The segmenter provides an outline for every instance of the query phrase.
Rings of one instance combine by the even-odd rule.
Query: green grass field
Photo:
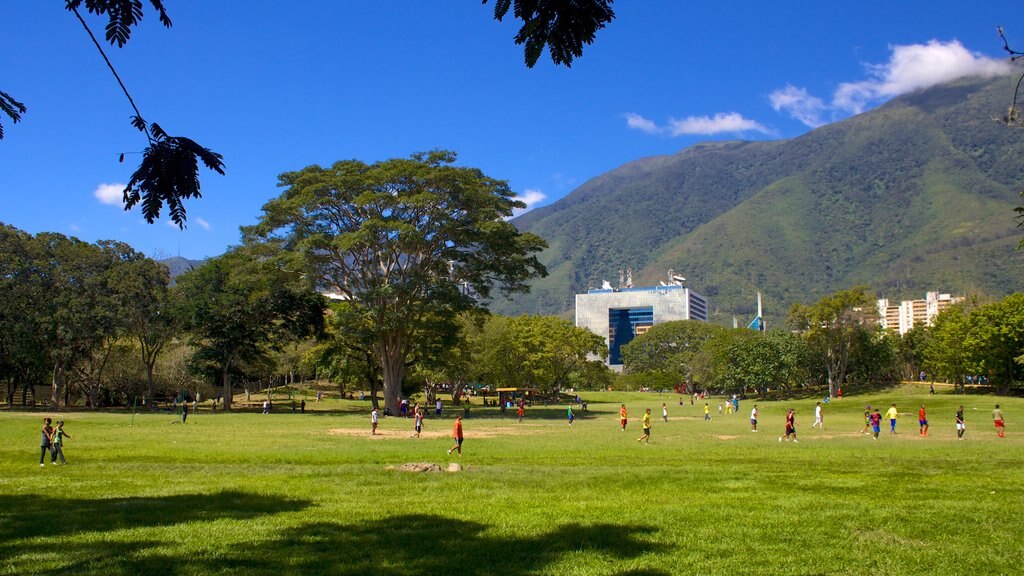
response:
[[[528,409],[525,423],[476,404],[465,424],[466,440],[462,459],[446,455],[454,410],[426,419],[424,439],[411,438],[412,420],[382,417],[380,438],[369,437],[368,402],[333,400],[312,404],[308,414],[198,413],[183,426],[170,414],[131,414],[0,411],[0,571],[4,574],[254,574],[495,575],[830,574],[1013,574],[1022,571],[1024,524],[1020,517],[1024,485],[1024,436],[1018,432],[1024,400],[941,393],[931,398],[921,389],[902,388],[869,396],[849,396],[826,406],[826,431],[811,430],[814,401],[760,403],[762,432],[749,432],[750,401],[741,402],[739,414],[719,415],[714,397],[712,422],[703,422],[701,406],[678,405],[678,396],[634,393],[588,393],[589,409],[569,428],[562,407]],[[67,466],[38,466],[39,427],[46,414],[65,419]],[[892,401],[907,412],[893,437],[885,429],[877,442],[861,434],[864,405],[886,408]],[[463,472],[409,473],[388,468],[406,463],[460,461]],[[779,443],[786,408],[798,409],[799,444]],[[1009,426],[1005,440],[996,438],[990,415],[996,401],[1003,405]],[[654,415],[651,445],[638,445],[640,414],[648,406]],[[963,402],[969,427],[964,441],[956,441],[953,414]],[[922,439],[917,432],[917,407],[927,404],[932,434]],[[618,429],[618,403],[627,403],[631,419],[627,433]],[[669,422],[660,420],[661,402],[669,403]]]

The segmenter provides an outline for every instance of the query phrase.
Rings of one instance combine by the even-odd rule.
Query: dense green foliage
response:
[[[278,350],[286,343],[317,335],[322,331],[324,322],[324,298],[312,289],[312,284],[287,268],[288,255],[266,251],[268,245],[238,248],[178,278],[177,288],[180,293],[178,315],[184,329],[197,351],[193,360],[197,367],[219,375],[226,409],[231,409],[232,388],[231,374],[242,363],[257,364],[266,362],[271,351]]]
[[[7,383],[5,398],[8,404],[13,403],[16,391],[21,388],[24,398],[39,385],[51,385],[50,403],[56,406],[68,402],[72,384],[95,406],[99,401],[100,381],[115,343],[121,338],[138,339],[143,345],[156,346],[159,339],[156,317],[166,299],[167,273],[165,269],[123,243],[107,241],[91,244],[55,233],[44,233],[32,236],[7,225],[0,225],[0,288],[4,301],[0,309],[0,378]]]
[[[480,337],[478,366],[481,382],[503,387],[538,388],[545,392],[557,392],[564,389],[601,388],[610,381],[610,373],[602,361],[589,359],[607,357],[607,348],[603,339],[586,329],[576,327],[570,322],[556,317],[523,315],[511,318],[492,317]]]
[[[38,431],[43,413],[3,412],[0,435],[13,440],[0,445],[0,574],[92,574],[105,576],[230,574],[257,576],[313,574],[411,576],[453,575],[664,576],[671,574],[1017,574],[1024,525],[1014,517],[1024,485],[1024,439],[1019,428],[1024,408],[1022,400],[947,393],[947,387],[931,398],[923,388],[852,397],[825,405],[825,431],[810,428],[814,399],[795,402],[760,402],[761,433],[749,433],[750,401],[741,401],[740,413],[701,420],[701,406],[678,405],[673,394],[582,393],[590,411],[578,411],[573,427],[565,425],[564,407],[530,407],[522,424],[475,399],[464,425],[466,439],[459,473],[408,473],[388,468],[418,461],[446,465],[452,413],[426,419],[423,439],[412,438],[412,420],[382,417],[379,437],[369,436],[369,402],[309,399],[306,414],[212,414],[204,408],[183,426],[170,415],[118,413],[65,413],[68,466],[38,466]],[[863,407],[895,404],[907,411],[926,403],[932,421],[930,437],[919,437],[915,421],[900,417],[899,434],[874,440],[861,434]],[[638,445],[639,427],[632,419],[625,434],[618,430],[618,403],[627,403],[631,417],[650,407],[656,415],[650,446]],[[778,443],[786,409],[796,408],[800,444]],[[1008,438],[996,439],[989,414],[995,402],[1004,404]],[[964,441],[956,441],[952,413],[963,403],[968,429]],[[669,422],[660,420],[661,403],[668,403]]]
[[[930,336],[923,349],[923,364],[941,378],[959,384],[964,384],[968,378],[984,377],[999,391],[1004,393],[1024,382],[1024,294],[1015,293],[1002,300],[982,305],[970,300],[956,305],[940,314],[933,327],[927,330]]]
[[[734,393],[764,393],[770,390],[796,391],[807,386],[823,386],[827,396],[836,396],[839,386],[853,382],[863,386],[892,382],[900,370],[901,344],[899,336],[883,332],[872,313],[873,304],[860,287],[828,295],[812,305],[794,304],[789,320],[791,331],[772,330],[765,333],[748,329],[729,329],[695,320],[668,322],[655,326],[622,348],[625,372],[663,384],[667,379],[674,382],[671,387],[685,386],[687,392],[704,389]]]
[[[533,282],[532,291],[494,309],[500,313],[558,314],[572,309],[575,294],[617,277],[617,269],[632,267],[637,285],[656,285],[670,268],[683,273],[694,290],[708,296],[717,323],[729,324],[733,315],[752,318],[757,290],[763,291],[768,325],[782,325],[792,303],[811,301],[853,285],[864,284],[889,299],[920,298],[926,290],[1006,295],[1024,283],[1024,267],[1015,246],[1019,237],[1012,213],[1024,184],[1024,138],[990,119],[994,110],[1003,110],[1015,78],[963,80],[895,98],[884,106],[786,141],[697,144],[674,155],[640,159],[592,179],[559,201],[514,219],[516,226],[544,237],[550,246],[540,257],[551,275]]]

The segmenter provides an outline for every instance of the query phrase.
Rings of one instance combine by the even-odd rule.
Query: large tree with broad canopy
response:
[[[279,176],[283,194],[265,204],[260,222],[244,232],[252,238],[283,240],[288,248],[302,252],[321,287],[338,293],[365,311],[371,321],[374,351],[381,364],[386,408],[397,409],[402,384],[417,341],[436,336],[437,318],[454,318],[459,312],[485,307],[495,286],[504,294],[528,291],[527,280],[547,273],[535,255],[547,245],[536,235],[520,232],[507,221],[515,208],[523,208],[506,182],[485,176],[479,169],[454,166],[455,153],[441,150],[369,164],[356,160],[340,161],[327,168],[315,165]]]

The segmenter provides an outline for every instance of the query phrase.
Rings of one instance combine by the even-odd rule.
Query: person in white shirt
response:
[[[815,409],[815,421],[813,425],[812,423],[812,428],[818,427],[823,431],[822,408],[822,403],[818,402]]]
[[[752,409],[750,416],[751,432],[757,432],[757,425],[759,413],[757,404],[755,404]]]
[[[371,425],[372,423],[371,435],[376,435],[376,431],[378,426],[378,412],[377,408],[374,408],[371,413]]]

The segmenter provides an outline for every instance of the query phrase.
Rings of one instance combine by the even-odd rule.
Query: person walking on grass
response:
[[[786,432],[784,437],[779,437],[779,442],[782,442],[784,438],[788,442],[792,435],[792,440],[796,443],[798,443],[796,431],[795,418],[795,409],[790,408],[786,416]]]
[[[572,403],[570,402],[567,407],[567,414],[568,426],[573,426],[574,416],[572,408]]]
[[[378,410],[375,406],[371,413],[371,435],[376,435],[378,424],[379,417]]]
[[[664,421],[668,423],[668,416],[667,407],[666,403],[663,402],[662,409],[662,416]]]
[[[525,409],[523,403],[520,403],[517,409],[518,422],[521,423],[523,420],[525,413]]]
[[[642,418],[643,435],[636,441],[641,442],[645,444],[649,444],[649,442],[651,431],[651,409],[647,408]]]
[[[1004,416],[999,404],[996,404],[992,414],[994,424],[999,438],[1005,438],[1005,429]]]
[[[896,434],[897,419],[899,415],[897,408],[895,403],[893,403],[884,417],[890,421],[890,434]]]
[[[751,432],[758,432],[757,426],[759,413],[757,404],[755,404],[752,409],[750,416]]]
[[[41,450],[40,461],[40,466],[45,466],[45,459],[46,453],[52,449],[52,442],[51,440],[53,432],[52,422],[51,418],[48,417],[43,419],[43,425],[41,431],[41,442],[40,446]]]
[[[927,418],[926,413],[925,405],[921,405],[919,412],[919,434],[922,436],[928,436],[928,427],[929,427]]]
[[[625,404],[622,404],[620,410],[620,419],[621,431],[625,432],[627,424],[628,418],[628,412]]]
[[[710,413],[710,408],[708,403],[706,401],[704,408],[704,419],[705,421],[709,421],[712,419]]]
[[[815,420],[813,424],[812,423],[812,428],[819,427],[823,431],[822,406],[822,404],[819,400],[816,405],[815,410]]]
[[[962,440],[965,432],[966,427],[964,419],[964,406],[960,405],[956,413],[956,428],[957,432],[958,440]]]
[[[873,433],[873,437],[876,441],[878,439],[880,432],[881,423],[882,417],[878,409],[875,409],[873,413],[869,415],[869,421],[871,425]]]
[[[461,456],[463,443],[464,439],[462,421],[462,416],[460,415],[456,417],[454,424],[452,436],[455,441],[455,445],[446,452],[450,455],[454,450],[458,452],[459,456]]]
[[[182,402],[181,407],[181,423],[185,425],[189,410],[187,402]]]
[[[66,437],[70,439],[73,438],[63,430],[64,420],[58,420],[56,428],[52,431],[51,438],[51,464],[56,464],[57,458],[59,457],[61,464],[67,464],[65,457],[62,450],[63,438]]]

